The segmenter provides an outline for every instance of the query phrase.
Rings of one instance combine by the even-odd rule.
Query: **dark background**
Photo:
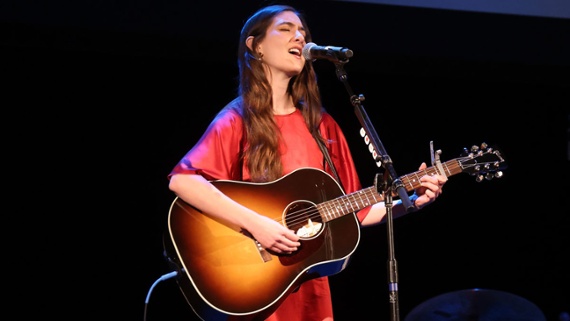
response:
[[[162,254],[162,238],[173,196],[168,189],[166,175],[203,132],[215,113],[235,95],[237,70],[235,56],[240,28],[249,14],[268,1],[230,2],[103,1],[10,1],[0,4],[0,37],[3,85],[5,174],[9,179],[6,206],[6,256],[10,299],[27,304],[16,306],[20,316],[40,314],[61,319],[106,319],[141,320],[151,285],[162,275],[171,271]],[[444,161],[460,156],[462,149],[485,142],[501,151],[508,166],[502,178],[478,183],[466,173],[451,177],[440,200],[421,211],[394,221],[395,253],[398,264],[400,313],[402,320],[416,305],[442,294],[475,287],[502,291],[526,298],[542,310],[548,321],[556,321],[560,312],[570,310],[568,189],[570,74],[570,23],[568,19],[325,1],[289,1],[307,14],[315,44],[345,46],[356,53],[345,67],[352,90],[367,97],[363,104],[399,175],[414,172],[422,161],[430,162],[429,142],[433,140]],[[389,319],[386,224],[362,230],[362,240],[345,271],[330,277],[337,320]],[[359,124],[345,88],[337,78],[332,62],[316,61],[324,104],[346,131],[364,187],[371,186],[378,170],[358,134]],[[194,320],[194,316],[173,279],[158,283],[149,296],[147,320]]]

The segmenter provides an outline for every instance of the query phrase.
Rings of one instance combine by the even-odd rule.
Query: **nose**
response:
[[[295,36],[295,40],[298,41],[304,41],[304,37],[303,33],[302,33],[298,30],[297,29]]]

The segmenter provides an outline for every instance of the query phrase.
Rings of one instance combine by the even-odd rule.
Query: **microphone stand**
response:
[[[378,166],[382,166],[385,170],[383,180],[379,183],[379,174],[376,174],[374,181],[375,186],[380,194],[384,194],[384,199],[386,211],[386,217],[388,241],[388,263],[387,261],[389,299],[390,309],[390,321],[399,321],[398,280],[397,262],[395,258],[394,247],[392,200],[394,195],[398,195],[407,211],[411,211],[413,206],[406,189],[396,173],[394,169],[392,161],[387,153],[374,128],[362,104],[365,96],[361,95],[356,96],[353,92],[347,80],[347,75],[343,67],[348,60],[344,60],[334,61],[336,69],[336,74],[339,79],[344,85],[348,93],[356,115],[361,124],[364,131],[374,149],[372,153]]]

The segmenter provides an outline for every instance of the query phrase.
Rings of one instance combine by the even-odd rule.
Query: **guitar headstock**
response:
[[[480,183],[484,179],[490,180],[494,178],[500,178],[504,175],[502,171],[506,166],[504,159],[499,151],[490,147],[485,143],[483,143],[479,146],[473,145],[470,149],[464,148],[464,151],[459,159],[461,165],[462,171],[476,177],[476,181]]]

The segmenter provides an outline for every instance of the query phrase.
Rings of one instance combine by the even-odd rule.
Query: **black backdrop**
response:
[[[12,299],[30,304],[17,313],[44,314],[62,319],[91,317],[142,320],[145,300],[154,281],[170,270],[162,255],[162,239],[172,195],[167,188],[166,174],[199,137],[218,109],[234,96],[237,72],[235,65],[236,43],[243,20],[265,1],[225,4],[132,2],[96,3],[19,1],[3,3],[1,29],[6,176],[10,178],[8,199],[16,206],[6,207],[7,226],[17,236],[6,243],[6,260],[20,277],[10,279]],[[367,98],[363,103],[399,175],[415,171],[422,161],[430,162],[429,142],[433,140],[444,161],[459,156],[463,148],[486,142],[502,151],[508,165],[503,178],[479,183],[463,173],[451,178],[437,204],[395,221],[395,252],[399,270],[399,302],[401,319],[417,305],[440,294],[472,288],[496,289],[524,297],[538,306],[550,321],[556,321],[560,312],[569,310],[568,215],[568,145],[570,25],[567,20],[319,1],[289,1],[307,13],[316,44],[350,47],[356,54],[345,66],[351,88]],[[362,240],[347,269],[330,278],[337,320],[389,319],[386,225],[362,230]],[[378,171],[358,133],[360,127],[346,92],[328,61],[315,62],[325,105],[342,126],[351,144],[363,185],[369,186]],[[158,283],[149,297],[148,320],[194,320],[194,316],[173,280]]]

